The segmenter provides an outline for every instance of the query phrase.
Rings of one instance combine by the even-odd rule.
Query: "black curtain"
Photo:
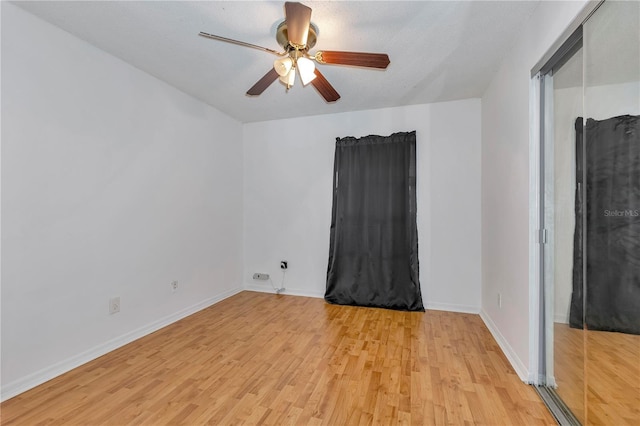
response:
[[[330,236],[330,247],[325,298],[328,303],[384,308],[409,311],[424,311],[419,283],[418,250],[416,215],[416,132],[399,132],[387,137],[377,136],[337,138],[335,149],[333,203]]]
[[[576,179],[577,185],[575,203],[576,225],[574,236],[573,290],[570,309],[570,323],[572,327],[582,328],[584,322],[588,329],[640,334],[640,116],[625,115],[600,121],[588,119],[584,131],[582,118],[576,119]],[[586,236],[586,252],[583,254],[583,240]],[[586,261],[586,278],[583,273],[583,261]],[[580,189],[586,184],[586,195]],[[582,195],[587,199],[582,204]]]

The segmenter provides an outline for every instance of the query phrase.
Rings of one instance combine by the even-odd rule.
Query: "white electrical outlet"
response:
[[[264,281],[269,280],[269,274],[263,273],[254,273],[253,275],[253,279],[256,280],[260,280]]]
[[[502,299],[501,294],[502,293],[498,292],[498,299],[497,297],[498,307],[501,308],[502,306]]]
[[[120,297],[114,297],[116,298],[111,298],[109,301],[109,312],[110,314],[114,314],[120,312]]]
[[[173,293],[175,293],[178,289],[178,281],[172,281],[171,284],[171,288]]]

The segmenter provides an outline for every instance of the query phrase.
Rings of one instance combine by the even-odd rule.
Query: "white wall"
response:
[[[553,202],[545,208],[551,216],[552,223],[548,248],[553,254],[552,259],[546,259],[547,265],[553,275],[552,287],[554,291],[554,322],[569,323],[569,312],[573,283],[573,269],[575,218],[576,160],[576,142],[575,120],[579,117],[583,117],[582,86],[553,90],[553,139],[552,143],[553,159],[546,159],[546,166],[554,168],[547,187],[552,181]],[[582,55],[577,59],[582,60]]]
[[[521,378],[525,380],[533,380],[530,376],[531,364],[537,361],[530,354],[530,333],[530,307],[529,258],[530,241],[534,238],[529,232],[529,209],[536,207],[529,204],[529,187],[534,183],[529,181],[531,112],[530,107],[530,72],[533,67],[584,6],[584,1],[542,2],[522,29],[521,36],[507,54],[482,99],[482,316]],[[498,292],[502,297],[502,307],[498,307]]]
[[[244,129],[244,283],[247,288],[272,292],[269,282],[251,280],[254,272],[270,273],[276,286],[281,282],[280,260],[289,260],[289,266],[284,285],[288,293],[320,297],[324,295],[329,246],[329,232],[332,202],[332,180],[335,139],[343,136],[388,135],[395,132],[417,130],[417,202],[420,277],[424,303],[427,308],[480,312],[480,100],[469,100],[245,124]]]
[[[242,279],[242,124],[6,2],[2,4],[2,399],[6,398],[240,290]],[[115,296],[121,296],[121,313],[108,315],[108,300]],[[179,290],[172,295],[170,281],[179,280]]]

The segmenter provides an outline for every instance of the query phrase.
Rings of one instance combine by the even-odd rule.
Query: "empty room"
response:
[[[412,424],[417,425],[630,425],[640,423],[640,1],[54,1],[1,1],[0,417],[1,425],[247,424],[298,425]]]

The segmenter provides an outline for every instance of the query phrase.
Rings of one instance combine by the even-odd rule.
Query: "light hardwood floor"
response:
[[[0,408],[2,425],[190,424],[288,424],[301,425],[392,424],[517,425],[556,424],[532,387],[521,382],[478,315],[432,311],[413,313],[367,308],[328,305],[321,299],[249,292],[243,292],[110,353],[3,403]]]
[[[556,323],[554,327],[555,355],[555,374],[558,386],[557,392],[584,425],[640,425],[640,335],[634,335],[621,333],[574,329],[565,324]]]

